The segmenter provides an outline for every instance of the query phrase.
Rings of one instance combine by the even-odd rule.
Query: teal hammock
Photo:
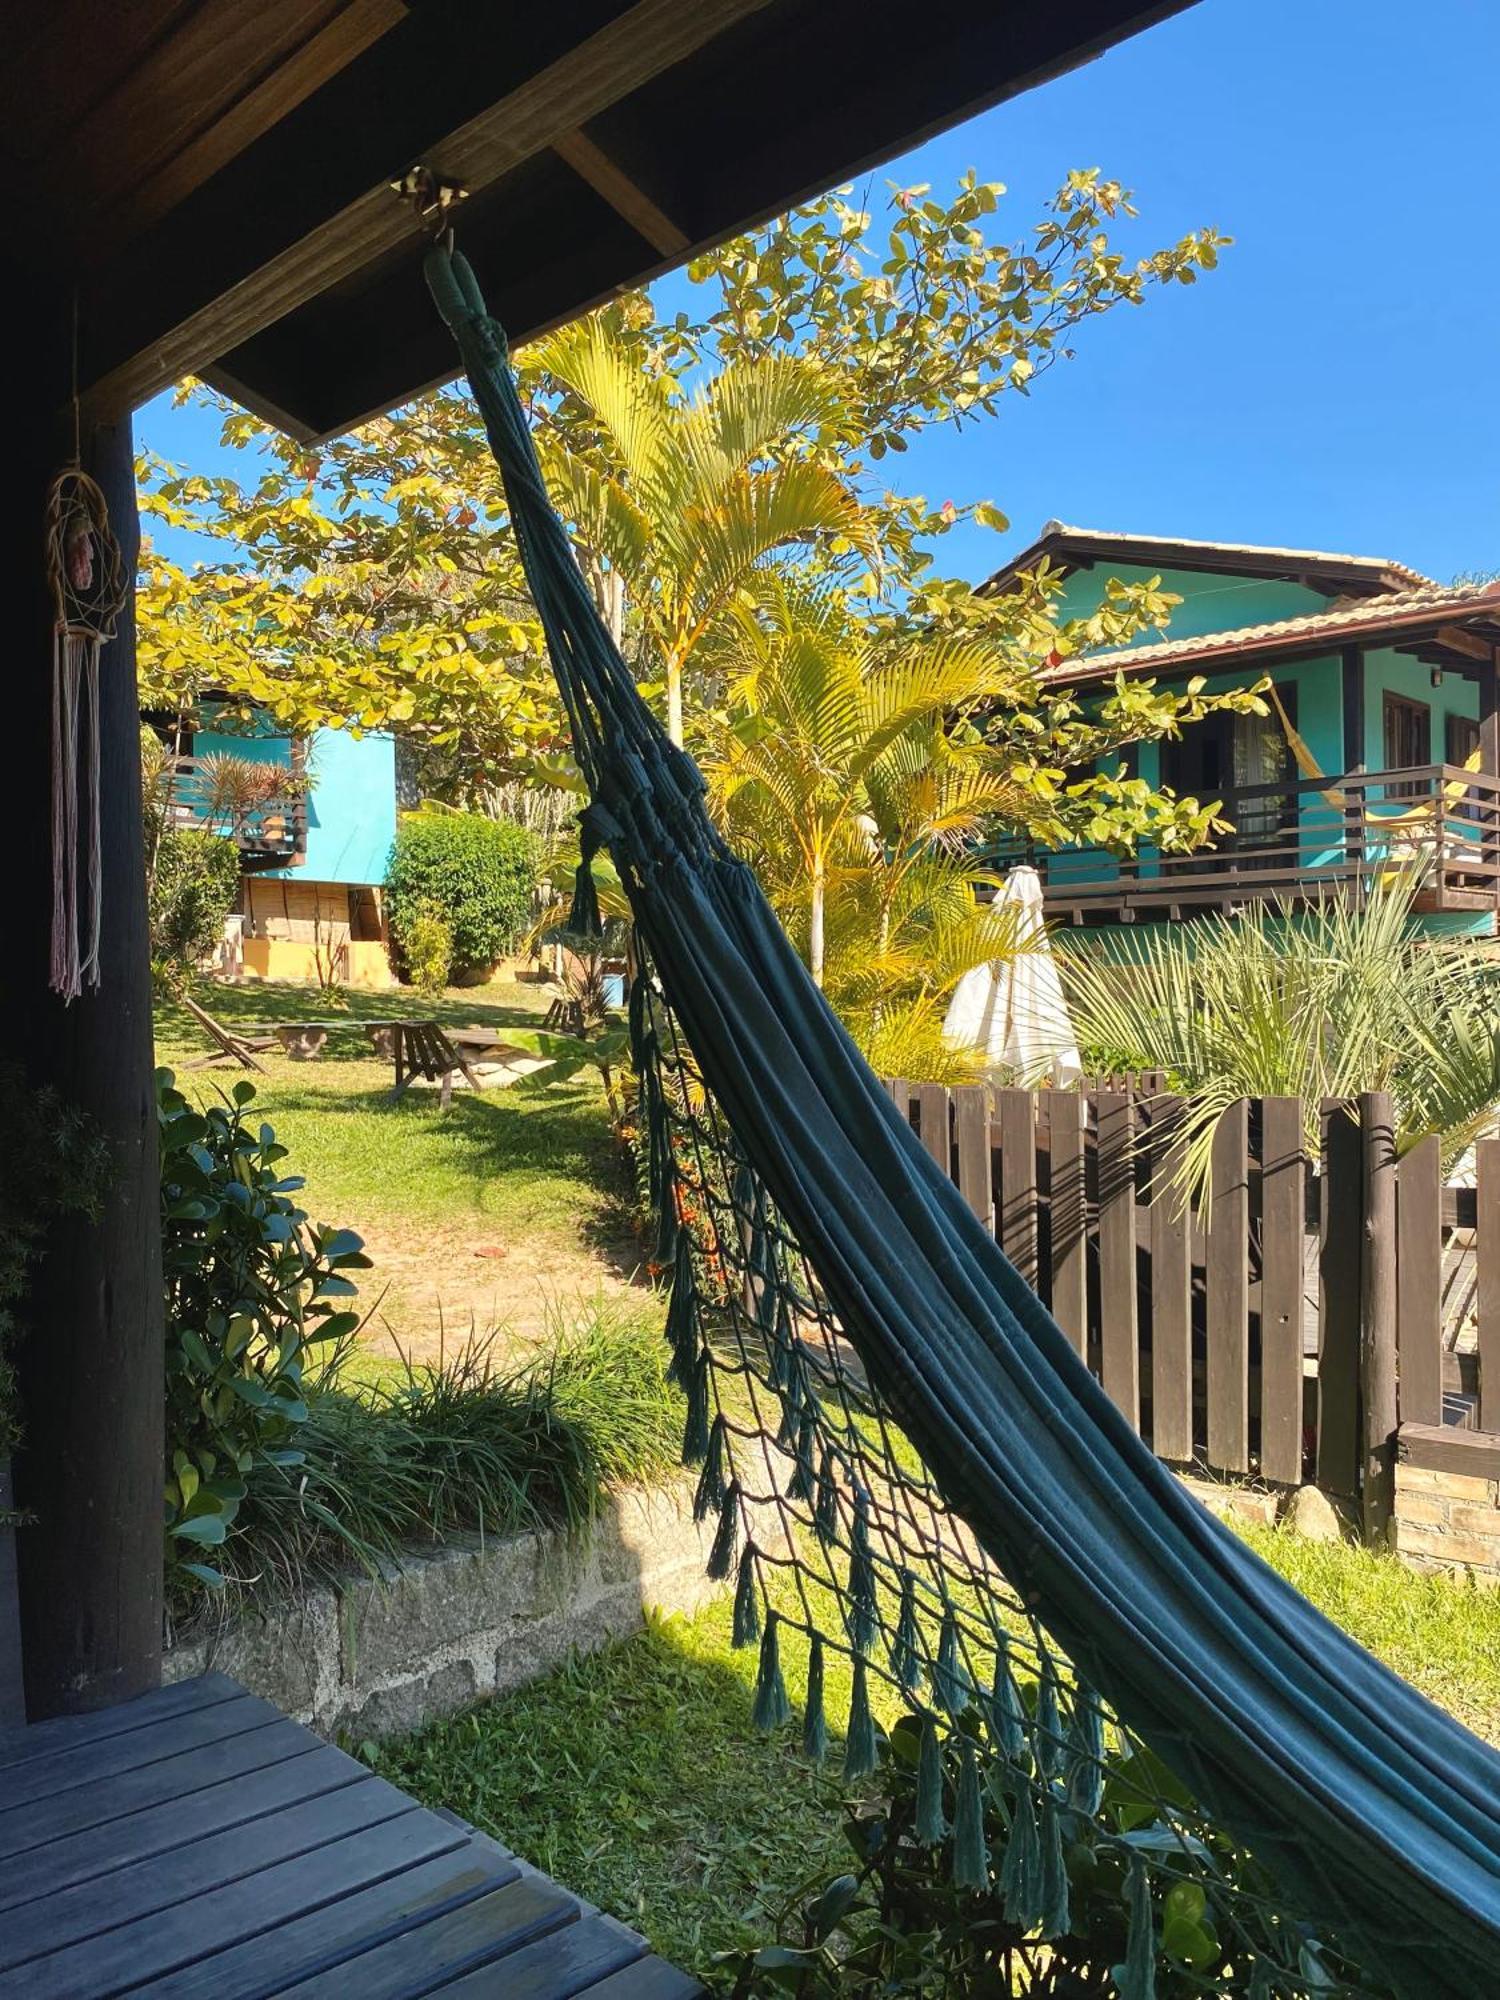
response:
[[[794,1726],[782,1648],[795,1630],[808,1654],[799,1721],[810,1754],[825,1751],[824,1678],[831,1653],[853,1668],[843,1767],[855,1779],[874,1768],[880,1690],[924,1719],[917,1806],[931,1839],[947,1836],[955,1884],[996,1899],[1020,1933],[1065,1953],[1070,1921],[1064,1852],[1082,1822],[1120,1849],[1127,1948],[1113,1976],[1124,2000],[1150,2000],[1166,1892],[1184,1878],[1207,1888],[1223,1951],[1200,1990],[1290,1996],[1314,1990],[1467,2000],[1500,1992],[1500,1757],[1368,1655],[1194,1501],[1129,1427],[872,1074],[804,968],[753,878],[709,822],[700,773],[650,713],[599,616],[546,491],[498,328],[463,257],[435,249],[427,273],[481,409],[588,787],[576,921],[596,922],[588,859],[606,846],[632,906],[641,957],[629,1008],[661,1259],[674,1273],[667,1332],[687,1407],[684,1459],[699,1466],[699,1512],[718,1520],[710,1569],[735,1583],[735,1640],[760,1647],[755,1716],[764,1727]],[[1130,1750],[1135,1772],[1162,1767],[1146,1835],[1127,1833],[1103,1803],[1105,1775]],[[1226,1879],[1203,1835],[1216,1827],[1246,1848],[1278,1892],[1273,1900]],[[1006,1838],[985,1840],[980,1785],[997,1804]]]

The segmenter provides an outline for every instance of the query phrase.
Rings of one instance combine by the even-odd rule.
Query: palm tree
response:
[[[1320,1104],[1378,1090],[1393,1095],[1400,1147],[1437,1133],[1447,1166],[1464,1152],[1500,1104],[1500,976],[1493,962],[1465,944],[1424,939],[1410,920],[1419,877],[1407,873],[1377,885],[1363,902],[1333,897],[1295,916],[1262,904],[1186,926],[1154,925],[1120,947],[1093,954],[1064,949],[1058,959],[1087,1063],[1105,1070],[1157,1069],[1191,1101],[1187,1180],[1204,1186],[1213,1130],[1226,1106],[1243,1096],[1299,1096],[1307,1110],[1309,1150],[1315,1151]]]
[[[996,879],[972,864],[971,843],[989,818],[1017,809],[1016,782],[965,717],[1006,685],[1007,670],[991,644],[967,635],[895,642],[855,618],[842,592],[817,588],[793,572],[765,578],[753,607],[742,606],[716,653],[728,661],[725,713],[712,720],[703,762],[712,804],[733,843],[746,854],[813,974],[869,1053],[912,1074],[954,1064],[941,1045],[942,1004],[964,972],[1013,948],[1013,917],[982,899]]]
[[[585,550],[596,597],[619,639],[628,600],[641,647],[642,678],[664,685],[669,733],[677,744],[684,740],[683,676],[751,581],[778,550],[818,545],[836,561],[858,552],[869,564],[879,560],[876,533],[852,488],[812,456],[818,435],[837,425],[841,410],[831,382],[815,366],[789,356],[733,364],[696,396],[685,396],[676,380],[643,369],[622,327],[602,313],[546,337],[528,349],[527,363],[560,399],[559,418],[540,438],[544,469],[553,498]]]

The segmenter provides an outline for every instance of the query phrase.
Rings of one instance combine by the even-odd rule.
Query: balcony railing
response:
[[[1049,915],[1071,921],[1129,921],[1138,915],[1170,916],[1257,899],[1308,903],[1333,892],[1358,893],[1410,866],[1421,870],[1418,909],[1487,912],[1500,904],[1500,779],[1446,764],[1240,788],[1224,794],[1221,815],[1234,829],[1189,854],[1170,854],[1148,847],[1127,858],[1084,847],[1030,853],[1020,841],[1002,843],[991,855],[1000,868],[1030,859],[1042,875]]]
[[[297,864],[306,854],[308,817],[306,788],[295,783],[296,773],[289,768],[287,789],[251,799],[225,796],[223,787],[212,782],[205,761],[184,755],[173,760],[168,818],[171,825],[212,831],[234,840],[241,851],[243,868],[252,871]]]

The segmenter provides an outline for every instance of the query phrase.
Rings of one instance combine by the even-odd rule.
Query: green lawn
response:
[[[543,986],[508,982],[450,991],[435,1003],[405,993],[351,993],[347,1018],[315,1061],[295,1061],[277,1051],[260,1057],[265,1075],[250,1074],[259,1108],[291,1151],[290,1168],[307,1179],[304,1201],[314,1218],[353,1228],[365,1236],[375,1266],[365,1286],[365,1303],[380,1301],[380,1319],[404,1343],[430,1354],[440,1334],[499,1324],[538,1338],[556,1306],[627,1285],[638,1258],[628,1219],[628,1178],[594,1078],[582,1076],[542,1091],[516,1088],[455,1092],[449,1111],[440,1111],[435,1089],[418,1084],[392,1104],[393,1066],[375,1059],[360,1020],[426,1015],[454,1025],[538,1026],[552,993]],[[249,984],[202,989],[199,1003],[231,1026],[333,1018],[316,988]],[[156,1013],[158,1061],[175,1068],[188,1092],[213,1092],[248,1074],[230,1065],[188,1071],[183,1064],[206,1051],[203,1033],[181,1009],[164,1000]]]
[[[799,1754],[795,1727],[769,1740],[751,1728],[750,1707],[757,1652],[730,1648],[730,1607],[721,1602],[692,1620],[673,1618],[497,1701],[370,1754],[379,1769],[430,1804],[450,1806],[637,1928],[665,1955],[706,1974],[714,1953],[767,1937],[765,1917],[842,1850],[837,1750],[821,1772]],[[1276,1531],[1248,1530],[1245,1538],[1324,1609],[1398,1671],[1493,1741],[1500,1742],[1500,1595],[1413,1572],[1394,1560],[1348,1547],[1313,1546]],[[830,1655],[827,1710],[832,1728],[845,1710],[849,1689]],[[794,1635],[784,1629],[784,1663],[795,1702],[806,1679]]]

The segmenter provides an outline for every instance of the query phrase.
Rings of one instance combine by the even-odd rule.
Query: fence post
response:
[[[1220,1116],[1212,1142],[1210,1198],[1206,1237],[1206,1381],[1208,1462],[1216,1471],[1249,1471],[1249,1347],[1248,1290],[1249,1204],[1248,1100],[1241,1098],[1228,1105]]]
[[[1397,1327],[1398,1321],[1397,1178],[1393,1103],[1386,1092],[1361,1095],[1362,1209],[1360,1382],[1361,1420],[1361,1490],[1364,1539],[1372,1546],[1386,1541],[1394,1503],[1395,1436],[1397,1428]]]
[[[1443,1228],[1440,1138],[1432,1134],[1409,1149],[1400,1160],[1397,1173],[1397,1279],[1398,1413],[1400,1422],[1436,1426],[1442,1423],[1442,1302]]]
[[[1360,1228],[1362,1213],[1360,1134],[1342,1102],[1327,1100],[1322,1107],[1322,1159],[1319,1264],[1319,1336],[1316,1474],[1318,1486],[1344,1497],[1358,1492],[1358,1421],[1361,1290]]]

